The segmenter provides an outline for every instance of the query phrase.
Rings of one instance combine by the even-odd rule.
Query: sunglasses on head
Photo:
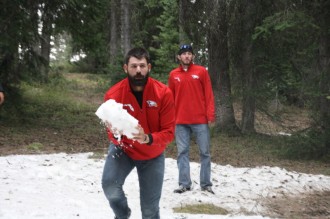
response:
[[[180,50],[185,49],[191,49],[192,51],[192,46],[190,45],[181,45],[180,48]]]

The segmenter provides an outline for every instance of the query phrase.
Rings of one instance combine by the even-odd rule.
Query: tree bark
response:
[[[109,8],[110,15],[108,18],[108,24],[110,27],[110,39],[108,44],[109,52],[109,62],[112,66],[113,65],[117,64],[116,58],[117,58],[119,51],[118,45],[120,45],[119,40],[118,33],[119,27],[119,23],[117,18],[120,17],[120,11],[117,9],[119,4],[118,0],[111,0],[110,9]]]
[[[320,123],[323,130],[328,133],[328,139],[326,143],[326,145],[329,151],[330,151],[330,136],[329,138],[330,130],[330,53],[329,48],[330,38],[330,34],[326,34],[326,32],[324,32],[320,38],[319,61],[319,74],[321,75],[320,79],[320,91],[321,95],[319,99],[320,105]]]
[[[227,4],[225,0],[217,1],[218,0],[209,1],[208,12],[211,17],[209,27],[208,47],[209,55],[209,70],[212,81],[213,88],[215,96],[216,114],[216,125],[217,129],[222,130],[229,132],[236,132],[239,130],[236,124],[233,105],[232,101],[231,88],[231,84],[229,72],[228,36]]]
[[[241,16],[243,28],[242,43],[242,60],[240,69],[240,73],[242,77],[242,84],[243,88],[242,90],[243,94],[242,107],[242,114],[241,129],[242,133],[251,133],[255,132],[255,120],[256,98],[254,92],[257,78],[253,66],[253,51],[252,34],[256,24],[255,22],[256,18],[256,1],[246,1],[243,5],[243,15]]]
[[[181,44],[188,43],[189,38],[186,33],[184,29],[185,25],[185,21],[187,14],[185,13],[188,9],[190,5],[189,6],[190,2],[187,0],[179,0],[179,43]]]
[[[319,15],[318,20],[320,28],[319,46],[318,53],[318,69],[317,71],[319,75],[320,80],[319,85],[320,94],[319,101],[319,110],[320,114],[319,123],[324,132],[327,137],[325,143],[329,152],[330,150],[330,91],[330,41],[329,22],[330,16],[329,14],[330,4],[325,1],[322,1]]]
[[[42,62],[40,68],[40,72],[41,78],[43,81],[47,81],[48,79],[49,66],[50,62],[50,58],[51,44],[50,45],[51,40],[51,36],[53,31],[53,26],[52,28],[53,22],[53,16],[48,4],[46,3],[44,7],[44,8],[42,16],[42,24],[41,45],[41,52]]]
[[[34,33],[38,33],[39,23],[39,16],[38,14],[39,6],[38,2],[33,2],[35,1],[31,2],[31,20]],[[40,44],[40,40],[39,33],[36,38],[35,42],[32,42],[32,49],[36,56],[40,56],[41,54]]]
[[[122,44],[122,48],[125,55],[131,48],[131,35],[130,31],[131,27],[131,12],[130,14],[131,9],[130,4],[130,0],[121,0],[121,22]]]

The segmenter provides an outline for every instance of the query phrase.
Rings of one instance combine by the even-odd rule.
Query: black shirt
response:
[[[132,89],[132,91],[138,102],[140,106],[140,108],[142,108],[143,98],[143,91],[133,91]]]

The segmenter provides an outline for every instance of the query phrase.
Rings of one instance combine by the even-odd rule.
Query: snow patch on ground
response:
[[[88,219],[93,218],[104,219],[113,218],[114,216],[103,193],[100,182],[104,163],[104,159],[91,159],[92,153],[70,154],[58,153],[60,154],[34,155],[15,155],[0,157],[0,218],[9,219],[32,219],[36,218],[59,219],[68,219],[75,218]],[[193,219],[206,218],[210,219],[233,218],[261,219],[268,210],[263,205],[262,200],[277,198],[283,195],[290,196],[295,196],[316,191],[330,191],[330,177],[322,175],[313,175],[287,171],[281,168],[264,166],[252,168],[237,168],[229,165],[223,166],[212,163],[212,179],[215,195],[201,191],[199,187],[199,164],[192,162],[191,167],[192,178],[194,182],[192,191],[181,194],[176,194],[172,192],[177,186],[177,171],[176,160],[167,157],[163,190],[160,206],[161,218],[166,219],[185,218]],[[189,204],[198,204],[200,203],[211,203],[226,209],[232,213],[228,215],[198,215],[175,213],[171,209]],[[134,170],[127,179],[124,188],[128,198],[129,205],[132,210],[132,219],[141,218],[137,172]]]

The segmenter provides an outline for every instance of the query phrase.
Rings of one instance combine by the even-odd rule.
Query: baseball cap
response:
[[[179,51],[178,50],[178,55],[180,55],[185,52],[192,52],[190,53],[194,54],[193,51],[193,49],[191,45],[187,44],[183,44],[182,46],[181,44]]]

